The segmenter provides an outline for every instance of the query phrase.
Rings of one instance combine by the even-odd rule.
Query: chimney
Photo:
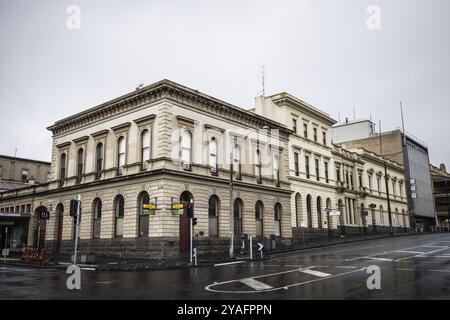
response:
[[[445,173],[447,173],[445,164],[443,163],[441,163],[440,166],[440,170],[444,172]]]

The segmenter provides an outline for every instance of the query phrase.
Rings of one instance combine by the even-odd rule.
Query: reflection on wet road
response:
[[[434,234],[432,235],[408,236],[359,242],[277,255],[268,260],[193,269],[178,269],[155,271],[123,272],[106,272],[82,271],[81,291],[69,291],[66,287],[67,274],[60,270],[41,269],[0,265],[0,299],[7,299],[241,299],[414,299],[450,299],[450,234]],[[371,276],[367,268],[374,265],[381,269],[381,290],[368,290],[367,279]]]

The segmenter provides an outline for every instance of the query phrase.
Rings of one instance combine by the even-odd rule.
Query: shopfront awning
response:
[[[21,219],[26,218],[30,218],[31,216],[31,214],[29,213],[25,213],[7,212],[0,212],[0,218],[9,218],[7,219],[16,218]]]

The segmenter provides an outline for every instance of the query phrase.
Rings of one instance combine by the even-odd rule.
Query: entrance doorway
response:
[[[190,243],[190,220],[187,213],[187,206],[189,203],[193,203],[194,199],[191,193],[185,190],[180,197],[180,201],[185,205],[184,208],[183,214],[180,218],[179,225],[179,248],[180,254],[184,254],[189,253]]]

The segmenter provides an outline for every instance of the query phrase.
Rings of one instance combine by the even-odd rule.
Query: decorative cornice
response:
[[[204,126],[207,131],[209,129],[218,131],[222,133],[225,132],[225,129],[214,126],[209,124],[205,124]]]
[[[70,147],[71,143],[72,142],[69,141],[56,145],[57,150],[58,149],[64,149]]]
[[[91,134],[92,137],[95,138],[99,138],[105,136],[109,133],[109,130],[105,129],[106,130],[102,130]]]
[[[166,99],[188,105],[201,111],[206,112],[230,121],[244,124],[255,129],[268,126],[274,129],[279,129],[283,135],[288,136],[292,131],[285,126],[272,120],[256,114],[250,111],[240,108],[220,100],[168,80],[163,80],[156,83],[132,92],[84,111],[67,118],[58,121],[53,125],[47,128],[56,136],[93,123],[97,121],[112,117],[121,113],[141,107],[146,104],[153,103]]]
[[[82,144],[88,141],[89,140],[89,136],[83,136],[79,138],[73,140],[75,144]]]
[[[325,123],[326,124],[331,126],[337,123],[337,122],[326,114],[317,109],[298,99],[293,97],[286,93],[281,93],[278,97],[274,96],[273,102],[278,105],[285,104],[295,108],[299,109],[306,114],[316,119]],[[308,121],[308,120],[303,118],[303,120]]]
[[[135,120],[133,121],[138,125],[140,125],[144,123],[153,121],[155,119],[156,115],[152,114]]]
[[[130,121],[113,127],[111,128],[114,132],[118,132],[119,131],[128,129],[131,125]]]

